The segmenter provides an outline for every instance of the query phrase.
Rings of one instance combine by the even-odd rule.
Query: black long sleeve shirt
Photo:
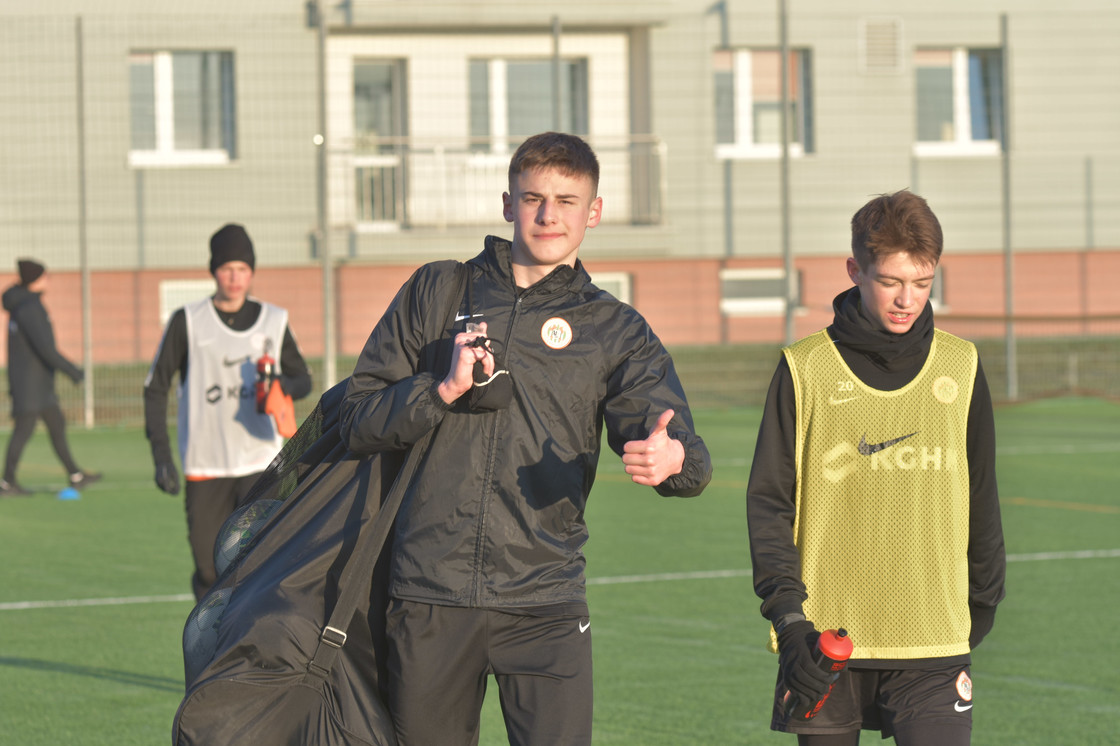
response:
[[[167,425],[167,414],[169,394],[176,372],[184,381],[188,373],[189,363],[188,354],[189,344],[184,310],[180,308],[171,316],[145,385],[144,394],[144,407],[146,431],[155,463],[173,461]],[[310,393],[312,385],[310,370],[290,329],[286,326],[280,354],[281,382],[282,390],[296,400],[304,398]],[[248,300],[234,314],[220,313],[220,317],[233,331],[244,331],[252,327],[259,317],[261,306],[259,302]]]
[[[796,464],[797,417],[794,382],[784,355],[779,362],[768,391],[747,490],[747,510],[755,591],[762,600],[761,614],[772,622],[789,613],[799,613],[807,594],[801,579],[800,555],[793,539],[797,475]],[[969,544],[969,605],[972,610],[974,627],[982,627],[981,636],[991,627],[995,607],[1004,596],[1005,554],[996,478],[995,428],[990,391],[982,367],[978,362],[967,424],[967,457],[970,483]],[[900,389],[914,379],[923,368],[930,346],[927,339],[911,355],[894,361],[853,347],[836,324],[827,329],[845,363],[861,381],[872,388],[889,391]],[[835,301],[840,305],[845,294]]]

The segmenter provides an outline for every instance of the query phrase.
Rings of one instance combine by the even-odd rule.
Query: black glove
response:
[[[469,406],[472,411],[496,411],[507,408],[511,402],[513,394],[513,388],[511,376],[508,370],[498,368],[497,359],[495,374],[488,378],[484,372],[481,361],[475,363],[473,372],[474,384],[469,393]]]
[[[155,481],[160,490],[170,495],[177,495],[180,487],[178,473],[174,463],[170,461],[162,461],[156,463],[155,474]]]
[[[793,696],[799,697],[804,704],[810,705],[820,700],[829,690],[832,678],[830,673],[822,669],[814,659],[813,652],[820,634],[809,620],[793,621],[784,626],[778,634],[779,661],[781,677]]]

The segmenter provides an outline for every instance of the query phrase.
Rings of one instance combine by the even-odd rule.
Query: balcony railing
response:
[[[509,160],[517,143],[512,143],[509,151],[494,150],[491,143],[432,144],[409,138],[363,138],[333,151],[331,162],[331,224],[349,226],[359,232],[392,231],[492,224],[496,213],[501,210],[501,194],[508,190],[507,175]],[[637,135],[625,140],[590,140],[600,160],[599,194],[604,200],[604,224],[657,225],[663,221],[662,208],[665,192],[665,145],[654,135]]]

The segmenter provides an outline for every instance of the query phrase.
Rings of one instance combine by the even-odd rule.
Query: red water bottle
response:
[[[828,691],[817,702],[807,705],[791,692],[787,690],[783,700],[786,716],[794,721],[802,721],[810,719],[817,715],[828,698],[836,681],[851,655],[853,650],[853,644],[845,629],[841,628],[837,630],[827,630],[821,633],[814,652],[814,659],[823,670],[832,673]]]
[[[265,413],[266,400],[273,380],[276,376],[276,362],[270,355],[271,342],[266,340],[263,355],[257,360],[257,374],[255,394],[257,412],[261,414]]]

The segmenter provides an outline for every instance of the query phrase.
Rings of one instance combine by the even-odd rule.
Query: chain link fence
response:
[[[0,235],[0,284],[13,283],[16,258],[31,256],[48,265],[54,280],[46,299],[62,352],[87,364],[87,384],[57,383],[70,421],[134,427],[142,421],[142,383],[171,309],[213,291],[206,268],[208,236],[227,221],[246,224],[257,248],[256,295],[286,306],[320,390],[348,373],[366,335],[408,271],[425,260],[477,254],[483,234],[503,230],[500,197],[511,150],[529,133],[554,128],[585,134],[602,156],[605,217],[581,255],[595,276],[645,314],[673,351],[696,407],[761,404],[783,340],[784,297],[723,299],[720,292],[764,293],[793,286],[797,336],[826,325],[832,296],[844,287],[847,218],[872,194],[908,187],[928,198],[947,230],[940,325],[977,343],[997,401],[1066,394],[1120,396],[1120,147],[1114,139],[1120,111],[1110,71],[1120,68],[1120,11],[1023,10],[1004,17],[955,2],[937,11],[904,2],[887,18],[808,1],[789,13],[787,96],[778,87],[782,45],[777,12],[747,3],[694,2],[583,4],[551,12],[507,2],[478,15],[453,4],[410,3],[410,11],[358,0],[329,10],[320,35],[312,4],[275,12],[128,11],[112,2],[83,15],[6,11],[0,27]],[[785,104],[793,139],[783,157],[780,114]],[[0,391],[0,428],[10,424],[7,390]],[[786,250],[799,275],[789,282],[781,270]],[[708,277],[691,274],[702,260],[714,267]]]

